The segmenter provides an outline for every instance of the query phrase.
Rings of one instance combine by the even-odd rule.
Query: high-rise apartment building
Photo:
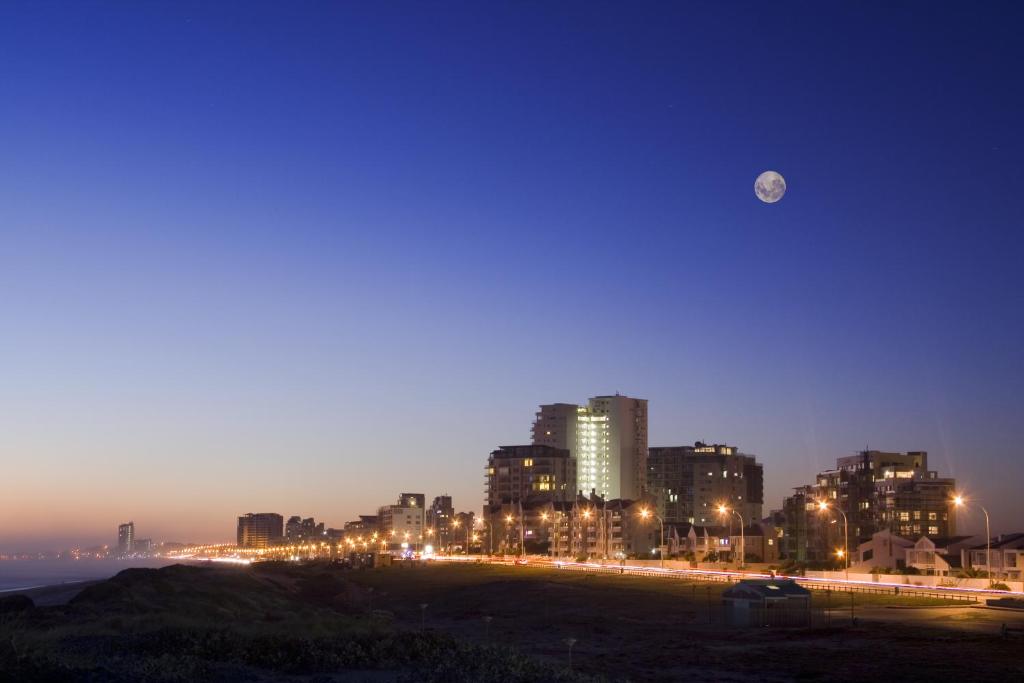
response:
[[[575,462],[571,457],[568,450],[542,445],[521,445],[517,446],[502,446],[490,454],[487,466],[487,505],[491,508],[512,504],[573,499],[576,476]]]
[[[534,444],[566,449],[576,461],[577,479],[575,488],[586,493],[594,492],[598,495],[608,498],[636,499],[642,496],[646,485],[646,469],[648,429],[647,400],[617,395],[592,397],[586,406],[562,403],[542,405],[536,415],[532,431]]]
[[[921,537],[946,538],[956,534],[955,513],[951,500],[956,487],[954,479],[939,477],[937,472],[928,470],[927,453],[922,451],[902,453],[867,450],[852,456],[838,458],[836,469],[820,473],[814,483],[796,488],[795,493],[784,501],[786,556],[795,560],[823,561],[832,556],[837,548],[844,547],[842,517],[833,512],[819,510],[821,501],[846,513],[849,530],[849,545],[851,549],[877,531],[888,530],[893,534],[915,540]]]
[[[453,528],[452,523],[455,518],[455,513],[450,495],[436,496],[427,512],[427,543],[431,544],[438,549],[446,549],[452,545]]]
[[[509,526],[511,520],[518,520],[525,514],[524,510],[535,504],[571,500],[575,499],[576,465],[568,450],[545,445],[502,446],[490,454],[487,466],[487,482],[485,514],[488,531],[496,537],[487,541],[497,542],[500,530]],[[515,526],[523,533],[522,524]]]
[[[123,556],[132,552],[135,540],[135,533],[134,522],[130,522],[118,525],[118,554]]]
[[[309,542],[315,540],[319,541],[323,539],[325,535],[324,522],[316,523],[314,518],[302,518],[299,516],[291,516],[285,525],[285,538],[291,543]]]
[[[281,542],[284,537],[284,519],[282,515],[275,513],[248,513],[238,517],[237,532],[237,545],[241,547],[256,548],[265,548]]]
[[[425,502],[426,495],[422,493],[400,493],[398,504],[407,507],[416,507],[423,509],[426,507]]]
[[[581,408],[578,404],[556,403],[541,406],[535,417],[535,421],[532,428],[532,443],[536,445],[545,445],[569,451],[572,457],[576,457],[577,424],[578,414]]]
[[[761,522],[763,502],[763,468],[752,455],[739,453],[737,448],[721,444],[706,444],[698,441],[693,446],[653,447],[649,449],[647,463],[647,489],[656,501],[661,515],[667,524],[692,524],[700,526],[728,524],[732,518],[723,518],[718,509],[722,504],[740,514],[747,525]]]

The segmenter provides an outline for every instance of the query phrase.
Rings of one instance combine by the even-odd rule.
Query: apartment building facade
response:
[[[693,524],[701,526],[729,523],[719,511],[719,506],[724,506],[739,513],[746,524],[758,523],[762,518],[763,500],[763,468],[753,455],[739,453],[737,448],[721,444],[708,444],[697,442],[692,446],[650,447],[647,460],[647,490],[656,502],[659,513],[667,523],[673,525]]]

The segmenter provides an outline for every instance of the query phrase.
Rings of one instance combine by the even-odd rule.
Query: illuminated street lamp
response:
[[[524,522],[525,514],[520,520],[520,542],[521,556],[525,556],[525,533]],[[512,525],[516,518],[513,515],[507,514],[505,520],[508,526]],[[507,532],[506,537],[507,539]]]
[[[583,525],[583,529],[580,535],[580,542],[583,553],[585,555],[589,558],[590,554],[589,533],[589,525]],[[581,515],[584,519],[589,521],[592,515],[592,510],[588,508],[582,511]]]
[[[486,526],[488,528],[489,546],[489,555],[493,555],[493,539],[494,541],[493,524],[490,519],[484,519],[486,520],[481,520]]]
[[[986,531],[986,575],[990,583],[992,582],[991,567],[991,538],[990,533],[989,514],[986,508],[976,502],[973,503],[983,511],[985,517]],[[955,495],[952,501],[956,507],[967,507],[967,500],[961,495]]]
[[[664,568],[664,553],[665,549],[664,528],[664,521],[657,513],[645,508],[640,511],[640,516],[645,520],[653,516],[660,522],[660,533],[661,543],[659,550],[660,566]]]
[[[554,519],[552,514],[552,521],[551,530],[549,533],[549,554],[554,558],[555,548],[553,540],[554,530]],[[543,522],[547,522],[549,517],[548,512],[541,512],[541,519]]]
[[[506,533],[504,539],[506,549],[508,546],[508,540],[509,528],[513,520],[513,516],[509,514],[505,516],[506,528]]]
[[[849,552],[848,543],[849,539],[848,530],[848,521],[845,512],[837,506],[834,509],[842,516],[844,523],[844,547],[842,551],[836,553],[840,558],[845,560],[845,580],[849,582]],[[826,501],[818,501],[818,507],[820,512],[825,512],[831,509],[829,505]]]
[[[467,538],[466,547],[465,551],[468,556],[469,553],[469,545],[470,529],[470,525],[467,524],[466,533]],[[461,524],[459,519],[452,519],[452,527],[457,530]],[[449,553],[451,553],[453,549],[453,543],[449,543]]]
[[[738,511],[728,508],[724,505],[718,505],[718,512],[723,516],[730,512],[738,517],[740,522],[741,540],[739,558],[739,566],[742,567],[745,563],[745,546],[744,523],[743,518]]]

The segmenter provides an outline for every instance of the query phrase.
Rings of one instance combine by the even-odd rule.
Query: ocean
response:
[[[127,568],[134,567],[157,567],[173,564],[173,561],[160,558],[147,559],[115,560],[8,560],[0,561],[0,595],[37,587],[104,579],[108,578]]]

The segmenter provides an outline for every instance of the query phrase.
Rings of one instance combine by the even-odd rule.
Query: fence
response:
[[[834,584],[817,581],[797,580],[800,585],[812,591],[837,592],[932,598],[968,603],[977,603],[979,598],[975,595],[947,590],[931,590],[915,587],[908,588],[900,586],[876,586],[838,583]]]

